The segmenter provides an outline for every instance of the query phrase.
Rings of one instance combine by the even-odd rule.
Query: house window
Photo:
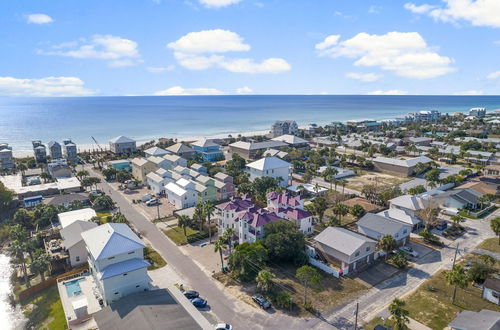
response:
[[[360,252],[358,250],[355,254],[355,257],[359,256]]]
[[[116,295],[117,295],[120,293],[118,292],[113,293]]]
[[[134,251],[128,253],[130,256],[130,254],[134,254],[136,252]]]
[[[76,256],[75,260],[76,258],[76,262],[79,262],[80,261],[80,257],[78,256]]]
[[[403,234],[406,234],[407,233],[407,229],[404,229],[403,232]]]
[[[129,275],[128,274],[128,273],[124,273],[123,276]]]
[[[139,288],[140,286],[141,285],[136,285],[136,288]]]
[[[399,237],[399,233],[396,233],[395,236],[397,239]]]
[[[371,247],[369,246],[365,248],[367,249],[366,250],[367,252],[371,250]]]

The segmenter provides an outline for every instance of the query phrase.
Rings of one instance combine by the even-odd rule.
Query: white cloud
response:
[[[321,43],[316,45],[316,48],[320,47],[319,56],[328,56],[333,58],[344,57],[355,59],[354,66],[379,67],[384,70],[392,71],[397,75],[409,78],[424,79],[437,77],[454,71],[455,69],[451,66],[453,59],[438,54],[430,47],[419,33],[415,32],[398,32],[397,31],[387,33],[383,35],[371,35],[367,33],[360,33],[350,39],[335,43],[327,38]],[[325,42],[330,45],[327,47],[322,47]]]
[[[164,90],[158,91],[154,93],[154,95],[161,96],[171,96],[180,95],[184,96],[191,95],[222,95],[227,94],[217,89],[213,88],[184,88],[180,86],[174,86]]]
[[[250,50],[250,46],[243,43],[243,38],[236,33],[228,30],[215,29],[213,30],[205,30],[197,32],[191,32],[183,36],[176,41],[168,44],[167,47],[172,49],[177,52],[194,54],[198,53],[222,53],[232,51],[246,51]]]
[[[378,90],[367,93],[370,95],[406,95],[409,93],[406,91],[394,89],[392,90]]]
[[[484,93],[483,91],[473,90],[467,90],[469,91],[457,92],[452,95],[468,95],[472,96],[477,95],[483,95]]]
[[[204,70],[215,67],[222,68],[229,71],[239,73],[279,73],[288,71],[292,68],[284,59],[278,58],[271,58],[265,59],[259,62],[249,58],[229,58],[223,55],[223,53],[249,51],[251,47],[243,42],[243,38],[236,33],[228,30],[214,29],[188,33],[174,42],[168,43],[166,47],[174,50],[174,56],[180,65],[191,70]]]
[[[243,0],[198,0],[200,4],[201,4],[208,8],[219,8],[229,6],[240,2]]]
[[[491,80],[500,78],[500,71],[495,71],[497,72],[493,72],[488,75],[487,76],[486,78]]]
[[[323,41],[315,45],[315,48],[318,50],[322,50],[326,49],[330,47],[338,44],[338,40],[339,40],[341,36],[339,35],[331,35],[327,37]]]
[[[252,94],[254,93],[252,89],[246,86],[239,88],[236,89],[236,93],[239,94]]]
[[[362,73],[350,72],[345,75],[348,78],[358,80],[364,82],[374,82],[381,78],[382,76],[377,74],[371,73]]]
[[[417,6],[411,3],[405,4],[405,8],[417,14],[425,14],[437,20],[445,22],[452,22],[467,21],[476,26],[500,27],[500,1],[496,0],[443,0],[445,3],[444,7],[439,7],[425,4],[421,6]]]
[[[52,49],[48,51],[38,51],[39,54],[48,55],[53,55],[84,59],[95,59],[108,60],[110,66],[115,67],[131,66],[141,62],[138,48],[138,44],[134,41],[116,36],[110,35],[94,35],[88,42],[84,39],[80,39],[79,41],[68,42],[52,46]]]
[[[371,14],[376,14],[380,13],[381,8],[382,8],[381,6],[371,5],[368,10],[368,13]]]
[[[404,8],[416,14],[422,14],[427,13],[431,10],[435,8],[435,6],[424,4],[419,6],[412,3],[406,3],[404,6]]]
[[[82,80],[76,77],[49,77],[37,79],[23,79],[11,77],[0,77],[0,95],[15,96],[35,96],[39,97],[58,96],[87,96],[96,94],[96,91],[92,91],[85,88]]]
[[[149,67],[145,68],[151,73],[158,74],[163,73],[168,71],[172,71],[176,68],[175,67],[174,65],[169,65],[165,67],[160,66],[158,67]]]
[[[33,24],[45,24],[50,23],[54,21],[51,17],[45,14],[38,13],[36,14],[32,14],[26,15],[26,19],[28,23]]]

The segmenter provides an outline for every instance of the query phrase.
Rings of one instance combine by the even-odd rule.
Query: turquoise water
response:
[[[77,279],[67,282],[64,283],[67,293],[69,297],[74,296],[78,296],[82,294],[82,293],[79,281],[80,282],[86,279],[82,278],[79,279]]]
[[[386,96],[364,95],[303,95],[275,96],[165,96],[123,97],[49,98],[0,98],[0,142],[6,142],[13,146],[15,151],[31,150],[31,140],[40,139],[45,142],[70,138],[79,145],[93,145],[91,136],[95,137],[101,145],[105,145],[109,139],[119,135],[124,135],[143,141],[161,137],[169,137],[173,138],[198,136],[225,135],[230,133],[267,130],[274,121],[287,119],[296,120],[299,126],[313,122],[321,124],[352,119],[384,119],[391,118],[413,111],[425,109],[435,109],[445,113],[467,110],[472,107],[484,107],[489,110],[500,108],[500,96]]]

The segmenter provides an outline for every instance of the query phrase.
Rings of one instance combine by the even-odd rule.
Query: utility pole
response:
[[[354,330],[357,330],[358,328],[357,326],[358,318],[359,302],[356,303],[355,319],[355,326]]]
[[[160,218],[160,211],[159,206],[159,202],[158,200],[156,206],[157,204],[157,217],[159,221]]]
[[[459,245],[457,242],[457,246],[455,252],[453,261],[452,268],[452,270],[455,264],[458,251]]]

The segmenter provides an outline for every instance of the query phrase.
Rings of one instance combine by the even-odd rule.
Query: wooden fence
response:
[[[77,269],[69,271],[56,277],[52,277],[48,278],[44,281],[22,291],[18,293],[19,300],[23,300],[57,283],[60,279],[88,270],[88,264]]]

